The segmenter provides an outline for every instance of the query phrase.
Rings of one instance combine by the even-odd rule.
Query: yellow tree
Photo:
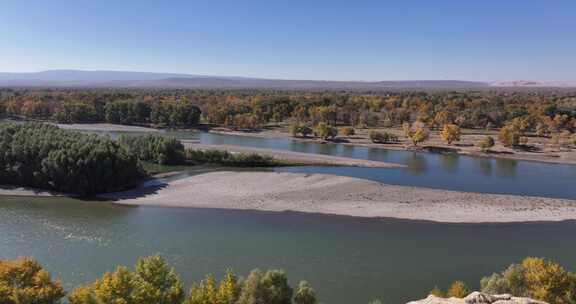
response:
[[[455,281],[450,287],[447,292],[447,296],[450,297],[463,298],[467,296],[470,292],[469,288],[467,286],[464,282],[460,281]]]
[[[30,258],[25,257],[14,260],[0,260],[0,303],[5,304],[20,304],[24,303],[47,304],[56,304],[66,295],[59,281],[53,281],[49,273],[36,261]]]
[[[445,124],[441,133],[441,137],[450,145],[455,141],[460,141],[461,135],[461,130],[459,126],[454,124]]]

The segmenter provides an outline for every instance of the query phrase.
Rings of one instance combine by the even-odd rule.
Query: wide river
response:
[[[28,255],[36,257],[64,282],[67,288],[93,279],[121,264],[132,265],[139,256],[161,253],[174,265],[187,284],[211,272],[219,276],[228,266],[244,274],[252,268],[281,268],[287,271],[291,279],[306,279],[312,282],[324,304],[367,303],[370,299],[380,298],[386,303],[402,303],[409,299],[422,298],[435,285],[445,288],[452,280],[462,279],[477,289],[479,279],[527,256],[539,256],[554,259],[573,270],[576,263],[576,222],[496,224],[446,224],[386,219],[373,219],[288,213],[131,207],[116,206],[101,202],[88,202],[58,198],[20,198],[0,197],[0,259]],[[178,136],[199,139],[202,143],[239,144],[268,148],[337,155],[407,164],[407,169],[322,168],[318,167],[277,169],[295,171],[323,172],[361,177],[389,183],[481,192],[509,193],[571,198],[576,198],[576,166],[520,161],[396,151],[339,145],[324,145],[292,141],[288,139],[265,139],[246,137],[195,133]]]

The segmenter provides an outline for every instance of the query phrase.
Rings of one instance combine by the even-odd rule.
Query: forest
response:
[[[56,121],[64,123],[100,122],[146,125],[165,127],[182,127],[193,126],[201,122],[242,129],[258,129],[270,123],[292,121],[314,126],[323,123],[334,126],[341,125],[356,127],[390,127],[418,121],[431,128],[440,128],[447,124],[455,124],[462,128],[475,128],[482,129],[501,128],[511,124],[517,125],[524,131],[538,131],[543,135],[566,130],[572,132],[576,131],[576,91],[567,89],[552,89],[514,90],[510,89],[467,91],[385,91],[379,92],[239,90],[131,89],[16,89],[0,89],[0,115],[6,117]]]

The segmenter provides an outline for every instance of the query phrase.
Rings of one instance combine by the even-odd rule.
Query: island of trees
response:
[[[232,154],[227,152],[215,151],[186,150],[176,138],[157,135],[133,136],[121,136],[116,142],[109,137],[64,130],[54,125],[41,123],[2,123],[0,127],[0,184],[22,186],[43,189],[72,194],[87,195],[124,190],[138,185],[147,175],[142,165],[147,162],[162,165],[193,165],[209,163],[229,166],[254,167],[279,165],[273,158],[254,154]]]

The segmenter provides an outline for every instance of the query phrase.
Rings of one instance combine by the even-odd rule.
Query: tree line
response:
[[[222,279],[218,281],[214,275],[208,275],[200,282],[194,282],[186,294],[181,280],[175,269],[169,266],[161,256],[152,256],[139,259],[133,270],[123,266],[117,267],[115,271],[106,273],[98,280],[78,287],[68,293],[64,290],[60,282],[52,279],[51,275],[36,261],[31,258],[21,258],[14,260],[0,260],[0,304],[58,304],[66,297],[70,304],[229,304],[314,304],[318,303],[315,291],[307,281],[301,281],[294,289],[288,282],[288,277],[283,270],[271,270],[263,271],[256,269],[250,272],[245,278],[228,269]]]

